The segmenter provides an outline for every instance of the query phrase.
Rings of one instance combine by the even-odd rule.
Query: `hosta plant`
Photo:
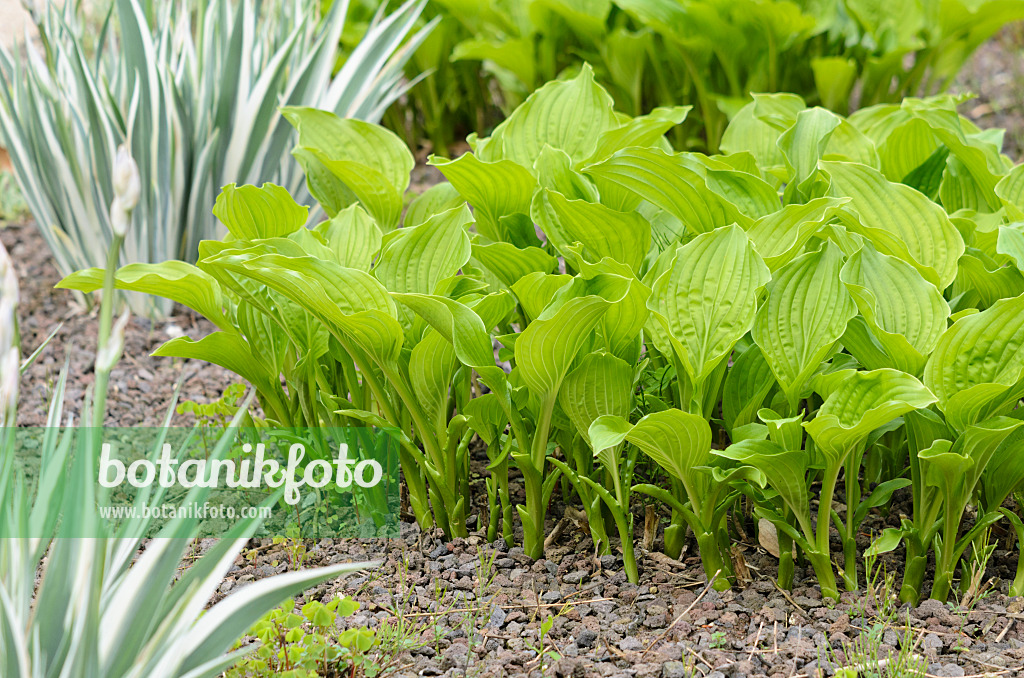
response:
[[[281,422],[359,421],[401,429],[403,466],[411,506],[420,522],[460,536],[473,524],[468,445],[476,434],[488,458],[487,507],[475,525],[512,542],[519,522],[526,554],[544,555],[545,520],[554,497],[583,506],[597,552],[609,553],[618,538],[630,579],[637,579],[632,508],[638,492],[665,503],[663,548],[677,558],[692,530],[707,575],[722,588],[732,584],[732,525],[747,518],[741,506],[774,523],[780,546],[779,584],[791,586],[796,558],[810,563],[826,596],[859,585],[857,539],[868,516],[898,497],[910,498],[913,516],[880,537],[874,552],[907,542],[906,600],[922,596],[923,565],[934,550],[939,568],[931,594],[944,599],[966,547],[983,553],[985,528],[1008,513],[1003,500],[1022,489],[1016,471],[995,475],[1017,452],[1021,383],[1019,306],[1024,295],[1023,176],[999,151],[999,134],[981,131],[956,113],[957,99],[942,97],[868,107],[845,119],[790,94],[755,95],[724,130],[721,155],[672,152],[664,135],[688,116],[687,108],[664,108],[633,118],[621,113],[586,65],[576,77],[538,88],[487,138],[470,138],[472,151],[455,158],[430,158],[447,180],[416,197],[406,196],[413,159],[396,136],[380,128],[309,109],[285,109],[300,133],[294,154],[328,219],[308,229],[305,212],[280,187],[228,186],[213,209],[229,232],[223,240],[203,242],[198,266],[170,263],[122,268],[115,282],[124,289],[168,295],[210,317],[219,331],[199,341],[176,339],[159,352],[211,360],[236,371],[256,386],[266,418]],[[101,271],[84,271],[61,284],[91,292],[102,283]],[[521,472],[525,500],[514,506],[509,467]],[[981,512],[975,528],[960,527],[971,504]],[[843,553],[831,553],[834,534]]]
[[[595,1],[525,0],[521,2],[438,0],[433,4],[441,20],[439,29],[414,57],[418,72],[435,69],[397,108],[404,115],[394,123],[445,141],[445,127],[480,131],[495,103],[508,113],[545,82],[575,74],[585,60],[594,66],[600,83],[611,93],[620,109],[634,116],[658,106],[692,104],[696,111],[672,136],[678,148],[716,148],[729,119],[753,92],[793,92],[842,114],[854,108],[944,91],[977,47],[1006,24],[1024,18],[1024,4],[1014,1],[903,3],[886,11],[870,0],[818,3],[801,0],[599,0]],[[476,77],[464,70],[465,65],[477,65]]]
[[[16,178],[39,228],[63,273],[104,264],[114,227],[106,212],[115,191],[110,179],[116,147],[126,143],[141,170],[141,194],[122,256],[127,263],[159,262],[170,259],[196,260],[198,242],[218,234],[208,209],[222,186],[232,182],[255,183],[274,180],[301,198],[302,173],[289,154],[295,133],[277,111],[282,104],[315,105],[344,115],[375,121],[402,91],[403,65],[431,27],[410,34],[424,3],[412,0],[371,24],[338,73],[333,75],[348,2],[338,2],[324,17],[317,16],[315,3],[231,1],[145,4],[139,0],[115,0],[96,38],[77,3],[44,3],[35,20],[42,41],[25,45],[26,57],[0,49],[0,136],[10,155]],[[136,313],[167,314],[170,304],[134,294],[129,298]],[[85,45],[95,39],[95,55]]]

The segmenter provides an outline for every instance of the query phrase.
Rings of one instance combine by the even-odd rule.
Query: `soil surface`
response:
[[[959,110],[983,129],[1001,128],[1006,130],[1003,150],[1016,164],[1021,161],[1024,148],[1024,108],[1021,104],[1024,93],[1024,23],[1006,27],[992,39],[979,48],[957,78],[951,90],[956,93],[973,94],[977,97],[964,104]]]
[[[93,382],[96,347],[97,318],[78,303],[70,291],[52,289],[61,278],[43,239],[32,223],[21,225],[9,225],[0,230],[0,240],[8,251],[16,267],[20,289],[19,322],[22,357],[30,356],[55,329],[56,334],[22,375],[19,398],[18,423],[22,426],[42,426],[46,424],[50,399],[64,364],[68,365],[64,416],[73,415],[78,420],[84,395]],[[168,320],[155,324],[140,318],[131,317],[126,328],[123,357],[111,373],[106,422],[108,426],[160,426],[167,415],[176,384],[181,381],[180,399],[208,403],[221,397],[224,388],[241,380],[226,370],[202,361],[152,357],[150,353],[172,337],[184,334],[197,339],[213,331],[212,325],[189,310],[179,306]],[[192,415],[173,415],[174,425],[192,425]]]

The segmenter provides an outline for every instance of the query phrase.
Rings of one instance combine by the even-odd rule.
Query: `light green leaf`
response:
[[[867,242],[843,267],[840,276],[874,337],[884,351],[887,366],[896,368],[914,375],[920,374],[929,355],[947,326],[949,307],[937,288],[923,279],[917,270],[900,259],[879,253]],[[854,346],[850,344],[851,351],[859,358]],[[895,295],[892,290],[901,290]]]
[[[611,354],[594,352],[586,355],[575,369],[565,377],[558,398],[558,403],[581,436],[590,444],[589,430],[594,421],[605,414],[626,418],[632,409],[633,391],[633,368],[627,363]],[[604,451],[595,447],[595,454]]]
[[[286,236],[303,227],[308,217],[308,208],[297,204],[285,188],[265,182],[262,187],[247,185],[238,187],[233,182],[222,188],[212,212],[233,237],[240,240],[252,240]]]
[[[569,200],[561,194],[547,189],[541,189],[534,197],[531,213],[534,220],[541,226],[552,245],[564,256],[572,256],[567,247],[577,242],[582,243],[584,259],[592,263],[607,257],[627,265],[633,271],[638,273],[651,244],[651,224],[637,212],[618,212],[602,205],[581,200]]]
[[[316,232],[324,236],[338,263],[345,267],[369,271],[375,256],[380,250],[383,235],[373,219],[358,205],[352,205],[341,211],[334,217],[317,225]]]
[[[545,311],[520,334],[515,343],[516,365],[524,382],[535,395],[543,400],[555,396],[576,355],[611,304],[606,300],[596,295],[569,299],[553,312]]]
[[[687,106],[657,107],[647,115],[636,117],[617,128],[604,132],[599,139],[596,150],[586,161],[590,163],[598,162],[625,148],[632,147],[654,147],[668,130],[684,121],[692,106]]]
[[[793,411],[809,378],[831,351],[857,310],[854,302],[840,281],[839,274],[842,264],[842,255],[834,244],[827,242],[820,251],[804,254],[783,268],[768,286],[768,298],[758,312],[752,330],[752,335],[772,369]]]
[[[222,330],[233,330],[232,325],[223,312],[224,303],[220,286],[214,278],[193,265],[178,261],[168,261],[158,264],[130,264],[118,269],[115,279],[115,288],[162,296],[182,304],[200,313]],[[89,293],[103,289],[105,273],[103,269],[93,268],[74,273],[61,280],[55,287],[59,289],[71,289]]]
[[[840,125],[841,119],[833,113],[822,108],[816,107],[800,111],[797,116],[795,124],[779,137],[778,146],[784,157],[788,173],[787,202],[804,202],[812,197],[810,189],[818,170],[818,162],[822,157],[834,130]],[[792,196],[799,197],[796,201]]]
[[[562,150],[577,164],[593,154],[602,133],[620,126],[611,97],[594,80],[593,72],[589,64],[584,64],[578,76],[569,81],[552,81],[534,92],[502,123],[496,128],[487,145],[481,151],[481,160],[490,161],[502,158],[511,160],[526,168],[531,168],[545,145]]]
[[[379,260],[372,273],[390,292],[434,294],[439,282],[454,275],[470,259],[471,247],[466,228],[472,221],[472,215],[467,206],[463,205],[433,216],[418,226],[400,229],[387,235],[382,246]]]
[[[828,396],[814,418],[803,425],[820,450],[834,464],[840,464],[863,443],[871,432],[898,417],[912,410],[924,408],[936,401],[936,397],[913,376],[894,369],[881,369],[868,372],[854,372],[845,379]]]
[[[729,226],[698,236],[677,250],[675,262],[670,272],[659,278],[654,288],[652,310],[660,314],[673,346],[694,384],[701,384],[731,351],[736,342],[750,330],[755,318],[759,293],[770,279],[769,271],[752,247],[743,230],[736,226]]]
[[[523,278],[531,273],[548,274],[557,268],[557,260],[542,249],[536,247],[518,248],[509,243],[502,242],[483,244],[473,242],[472,247],[473,257],[506,286],[510,288]]]
[[[831,176],[831,191],[834,196],[851,198],[851,202],[843,208],[843,223],[850,231],[867,237],[879,251],[903,259],[919,270],[926,279],[944,290],[955,278],[958,260],[964,251],[963,239],[942,209],[919,192],[907,186],[889,182],[878,171],[864,165],[852,163],[822,161],[821,168]]]
[[[791,261],[803,248],[809,239],[820,230],[822,226],[833,219],[841,206],[849,202],[848,198],[821,197],[804,204],[790,204],[773,213],[758,219],[747,228],[747,235],[771,271],[775,271]]]
[[[1024,294],[1015,298],[999,300],[987,310],[958,319],[940,338],[924,370],[924,383],[938,398],[938,405],[951,425],[959,431],[992,416],[1009,413],[1021,396],[1021,381],[1024,376]]]
[[[757,345],[751,345],[736,357],[726,376],[722,399],[723,418],[732,438],[736,429],[756,422],[756,413],[762,406],[775,381],[771,369]]]
[[[409,205],[403,221],[405,227],[412,227],[421,224],[431,217],[459,206],[464,202],[463,197],[450,182],[442,182],[431,187],[416,197]]]
[[[661,150],[633,148],[624,150],[597,164],[586,167],[584,171],[597,181],[599,189],[604,194],[604,183],[627,190],[676,217],[694,234],[709,232],[721,226],[737,223],[745,227],[752,220],[741,213],[737,207],[710,189],[702,175],[693,169],[680,157],[667,154]]]
[[[474,208],[478,231],[489,240],[511,242],[522,248],[535,243],[520,233],[511,230],[501,222],[502,218],[517,214],[529,215],[531,200],[537,185],[536,179],[525,167],[508,160],[483,161],[474,154],[467,153],[452,161],[431,156],[430,164],[438,168],[466,201]]]

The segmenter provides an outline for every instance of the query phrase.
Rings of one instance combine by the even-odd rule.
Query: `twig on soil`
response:
[[[779,586],[777,582],[773,579],[771,579],[772,583],[779,592],[783,594],[787,601],[797,609],[804,617],[808,617],[806,610],[801,606],[792,598],[788,592]]]
[[[997,643],[1001,642],[1009,630],[1015,623],[1015,619],[1011,617],[1003,630],[999,633],[994,642]]]
[[[567,520],[564,516],[554,527],[544,542],[544,546],[545,550],[550,548],[561,536],[564,531],[567,521]]]
[[[758,630],[756,635],[747,661],[751,661],[754,655],[757,650],[757,646],[759,642],[762,629],[764,624],[763,619],[759,624]]]
[[[656,638],[651,642],[641,655],[641,658],[645,657],[656,644],[661,641],[682,618],[687,615],[708,592],[712,587],[715,581],[721,572],[719,569],[707,583],[704,589],[686,609]]]
[[[714,670],[714,667],[697,652],[691,648],[687,647],[687,651],[704,664],[710,669]],[[699,666],[695,664],[694,668],[701,670],[702,675],[706,675],[704,671]]]

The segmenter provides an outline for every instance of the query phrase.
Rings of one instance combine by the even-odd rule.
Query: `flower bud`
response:
[[[126,235],[131,219],[129,211],[125,209],[119,197],[115,197],[111,204],[109,215],[112,229],[115,235],[122,237]]]
[[[117,150],[113,172],[113,185],[115,196],[115,200],[119,200],[122,209],[129,213],[134,209],[138,202],[141,189],[139,173],[137,165],[131,156],[126,145],[122,143]]]
[[[108,372],[111,370],[121,357],[125,341],[125,328],[130,317],[130,312],[126,309],[114,324],[109,337],[105,345],[99,348],[96,359],[96,370]]]

